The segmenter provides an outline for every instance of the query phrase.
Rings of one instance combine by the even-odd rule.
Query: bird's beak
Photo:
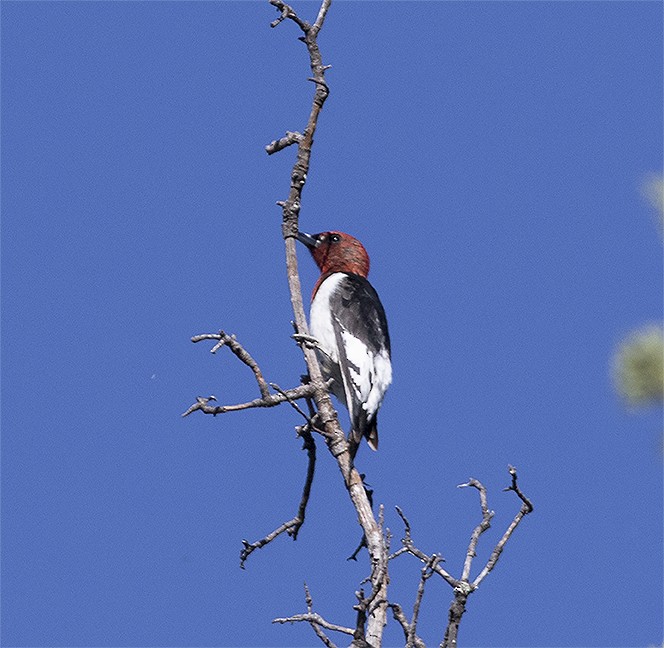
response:
[[[314,249],[318,247],[320,243],[316,238],[309,234],[301,231],[298,231],[296,238],[306,246],[311,249]]]

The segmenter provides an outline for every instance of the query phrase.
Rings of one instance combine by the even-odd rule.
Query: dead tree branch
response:
[[[186,417],[195,411],[201,411],[206,414],[216,415],[246,409],[272,407],[288,402],[310,423],[310,418],[297,406],[295,401],[312,397],[315,391],[314,385],[306,384],[287,390],[283,390],[277,385],[266,381],[258,364],[245,348],[239,343],[234,335],[228,335],[224,331],[214,334],[203,334],[192,337],[191,341],[195,343],[207,340],[217,340],[210,353],[216,353],[222,346],[227,346],[237,358],[251,369],[255,377],[261,397],[241,404],[219,405],[208,405],[211,401],[216,402],[217,398],[213,395],[206,397],[197,397],[195,402],[181,416]],[[269,386],[278,392],[274,394],[269,392]],[[312,426],[317,432],[324,432]]]
[[[340,425],[329,395],[328,384],[323,378],[314,346],[310,344],[301,344],[309,376],[309,383],[290,390],[277,389],[277,394],[270,393],[270,387],[255,361],[234,337],[222,332],[195,336],[192,341],[217,340],[213,352],[226,345],[241,361],[252,369],[260,392],[260,399],[233,405],[210,405],[215,397],[198,397],[195,402],[182,416],[187,416],[197,410],[213,415],[258,407],[272,407],[287,401],[303,414],[294,402],[301,399],[311,399],[315,404],[316,428],[312,424],[313,416],[308,419],[308,434],[314,429],[323,435],[330,452],[336,460],[362,528],[371,564],[371,593],[367,600],[367,620],[366,637],[354,637],[354,643],[366,642],[374,646],[380,646],[386,620],[387,566],[387,550],[380,525],[374,517],[370,501],[361,477],[353,464],[353,455],[345,434]],[[297,334],[309,336],[298,270],[295,240],[299,227],[298,221],[302,194],[309,170],[312,147],[320,113],[329,94],[329,87],[323,76],[330,65],[324,65],[317,40],[332,0],[322,0],[315,22],[311,24],[301,18],[293,8],[281,0],[268,0],[279,12],[279,17],[270,24],[273,28],[285,21],[292,21],[302,33],[300,39],[306,44],[315,89],[307,125],[302,132],[287,131],[285,137],[275,140],[265,148],[269,155],[290,146],[296,146],[296,160],[291,173],[290,190],[286,200],[278,202],[282,209],[282,232],[285,244],[288,283]],[[314,447],[305,436],[305,444],[310,456],[309,468],[298,515],[255,543],[243,542],[242,563],[255,549],[263,547],[285,531],[295,537],[302,523],[313,476]],[[306,615],[288,620],[307,620]]]
[[[413,555],[422,562],[426,564],[431,561],[431,556],[429,556],[417,548],[412,540],[410,523],[398,505],[395,509],[404,523],[405,530],[405,534],[401,541],[406,553]],[[439,563],[445,559],[439,556],[439,562],[432,566],[433,571],[438,574],[452,586],[456,586],[457,580],[446,571]],[[395,558],[402,553],[398,551],[390,557]]]
[[[309,622],[312,628],[318,637],[323,643],[328,648],[336,648],[335,644],[328,638],[322,630],[319,625],[314,622]],[[305,581],[304,585],[306,605],[307,605],[307,610],[310,615],[313,611],[313,601],[308,587]]]
[[[236,339],[235,335],[228,335],[221,329],[218,334],[204,334],[195,336],[190,339],[194,344],[204,340],[216,340],[219,342],[211,349],[211,353],[216,353],[217,350],[223,346],[227,346],[232,352],[239,359],[253,371],[261,395],[264,399],[270,395],[269,388],[257,363]]]
[[[240,565],[244,570],[245,562],[254,550],[264,547],[285,532],[295,540],[304,521],[315,471],[316,449],[311,430],[315,430],[311,417],[307,416],[297,404],[297,400],[310,398],[314,392],[313,386],[306,384],[290,390],[283,390],[274,383],[267,383],[258,364],[245,348],[237,341],[235,336],[220,331],[216,334],[203,334],[192,337],[192,342],[196,343],[205,340],[215,340],[216,343],[210,352],[214,353],[223,346],[227,346],[237,358],[250,368],[254,374],[261,397],[250,402],[232,405],[216,406],[209,405],[209,401],[216,401],[216,397],[197,397],[196,402],[181,416],[186,417],[193,412],[199,410],[207,414],[215,415],[227,412],[259,407],[271,407],[287,402],[307,420],[307,424],[297,428],[298,434],[304,441],[303,449],[308,453],[308,466],[301,499],[296,515],[256,542],[250,543],[246,540],[242,540],[243,548],[240,553]],[[277,393],[271,394],[268,387],[273,388]]]
[[[299,387],[275,394],[270,394],[263,398],[258,398],[248,402],[237,404],[214,406],[207,404],[211,401],[216,401],[216,396],[201,397],[197,397],[196,402],[187,409],[181,416],[186,417],[195,411],[199,410],[206,414],[210,414],[214,416],[230,412],[256,408],[274,407],[283,403],[308,398],[312,396],[314,392],[314,388],[310,385],[301,385]]]
[[[411,641],[410,625],[400,605],[396,603],[389,603],[388,606],[392,611],[393,617],[401,626],[404,633],[404,637],[407,643],[410,639]],[[424,642],[415,634],[412,638],[412,645],[416,648],[426,648]]]
[[[285,522],[263,538],[250,544],[245,538],[242,542],[243,548],[240,553],[240,566],[244,570],[246,559],[257,549],[261,549],[285,532],[296,541],[300,529],[305,521],[306,509],[309,499],[315,471],[316,455],[316,446],[308,424],[298,428],[298,435],[302,437],[304,442],[303,449],[307,451],[308,457],[308,467],[301,498],[297,513],[292,519]]]
[[[276,618],[271,622],[282,624],[288,623],[305,622],[316,625],[335,632],[338,632],[352,636],[355,632],[354,629],[330,623],[316,613],[306,613],[283,618]]]
[[[530,500],[522,493],[518,486],[516,468],[510,465],[508,469],[512,479],[510,486],[504,489],[504,491],[514,491],[522,502],[521,508],[495,547],[487,563],[480,573],[473,582],[475,589],[495,566],[503,550],[505,545],[523,518],[534,510],[534,507]]]
[[[489,529],[494,512],[489,509],[486,488],[477,479],[472,479],[458,487],[474,487],[479,491],[482,519],[472,532],[460,579],[453,577],[437,563],[437,555],[429,556],[417,548],[412,539],[410,523],[401,509],[396,506],[396,510],[404,525],[404,535],[401,548],[389,557],[389,561],[407,553],[413,555],[425,564],[415,602],[413,619],[409,624],[398,604],[389,603],[395,618],[400,624],[406,635],[408,647],[413,646],[417,648],[415,629],[417,618],[426,580],[435,572],[453,588],[454,596],[448,612],[448,622],[440,648],[456,648],[459,624],[466,609],[467,599],[495,566],[507,542],[523,517],[533,511],[533,505],[518,487],[516,469],[512,466],[508,467],[511,478],[511,485],[503,490],[513,490],[522,502],[521,508],[493,550],[487,563],[476,578],[471,583],[470,574],[473,560],[476,556],[476,549],[480,536]]]
[[[482,520],[472,532],[464,564],[461,580],[468,581],[473,560],[476,555],[476,549],[480,535],[490,528],[490,522],[495,512],[489,510],[487,500],[486,488],[477,480],[471,478],[468,483],[459,485],[458,488],[469,487],[474,487],[479,491],[482,516]]]
[[[426,582],[433,574],[436,566],[441,558],[434,553],[431,558],[421,570],[421,576],[419,585],[413,610],[413,614],[408,633],[407,638],[406,648],[412,648],[415,644],[416,630],[419,614],[421,604],[424,593]]]
[[[301,133],[287,131],[285,136],[277,140],[272,141],[270,144],[266,145],[265,149],[268,155],[271,155],[300,141],[303,137]]]
[[[280,17],[271,24],[275,26],[288,19],[294,22],[303,34],[300,38],[307,47],[315,89],[308,121],[301,138],[294,142],[297,146],[296,160],[291,173],[290,191],[286,200],[278,203],[282,209],[282,230],[285,246],[288,283],[297,332],[304,335],[309,334],[305,313],[298,269],[295,237],[298,232],[302,193],[309,170],[312,146],[320,113],[329,94],[329,88],[323,75],[329,66],[323,65],[322,57],[317,40],[332,0],[322,0],[316,21],[312,25],[301,19],[293,9],[281,0],[269,0],[280,12]],[[313,389],[313,397],[329,450],[336,460],[365,535],[372,568],[371,584],[374,600],[385,600],[387,592],[387,554],[381,530],[374,516],[359,473],[354,467],[347,439],[339,423],[320,369],[315,349],[308,345],[301,345]],[[370,644],[378,647],[381,643],[383,630],[386,620],[386,603],[382,604],[368,614],[365,640]]]
[[[308,370],[308,382],[294,389],[284,390],[266,381],[258,364],[234,337],[223,332],[195,336],[191,341],[216,340],[212,353],[226,345],[235,356],[252,370],[261,398],[235,405],[209,405],[216,397],[199,397],[183,416],[198,410],[211,415],[259,407],[272,407],[287,401],[307,422],[298,429],[308,455],[308,467],[297,515],[254,544],[243,539],[241,567],[253,551],[263,547],[285,532],[295,539],[304,521],[315,470],[316,452],[312,431],[320,432],[337,463],[363,532],[363,540],[352,558],[356,557],[361,548],[367,547],[371,570],[366,582],[372,586],[367,597],[362,589],[355,593],[359,602],[354,606],[357,614],[354,628],[332,624],[313,611],[311,595],[305,583],[307,613],[274,619],[272,623],[308,622],[326,647],[335,648],[323,629],[352,636],[354,648],[380,648],[388,606],[403,629],[407,648],[423,648],[424,644],[417,634],[417,622],[427,582],[435,572],[454,588],[454,599],[450,606],[447,626],[441,648],[456,648],[459,623],[465,611],[468,597],[495,566],[506,543],[524,516],[533,510],[532,504],[519,489],[515,469],[509,466],[512,483],[506,490],[513,490],[522,502],[521,508],[493,551],[487,563],[473,582],[469,579],[480,536],[490,528],[493,512],[488,508],[486,488],[474,478],[464,485],[479,490],[482,518],[471,534],[461,576],[458,580],[442,567],[443,558],[437,554],[428,555],[416,547],[411,536],[411,526],[400,508],[396,507],[405,527],[402,548],[389,555],[389,534],[384,535],[382,507],[377,521],[372,509],[371,493],[354,465],[354,450],[340,425],[329,395],[329,381],[324,380],[315,346],[311,342],[304,306],[297,261],[296,246],[303,189],[309,172],[312,147],[319,117],[330,90],[324,74],[330,66],[323,63],[317,40],[332,0],[322,0],[315,22],[311,24],[301,18],[292,7],[281,0],[268,0],[280,13],[270,26],[276,27],[285,21],[293,22],[302,34],[299,38],[307,47],[312,75],[309,79],[315,86],[309,117],[303,132],[286,131],[286,135],[273,141],[264,148],[270,155],[291,146],[296,146],[296,158],[291,174],[288,198],[277,203],[282,208],[282,233],[284,240],[288,283],[296,333]],[[401,607],[387,600],[388,562],[408,552],[424,563],[415,599],[411,622],[407,620]],[[310,413],[306,414],[295,401],[307,399]]]

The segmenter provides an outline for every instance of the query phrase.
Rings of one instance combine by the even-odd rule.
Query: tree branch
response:
[[[237,357],[253,371],[261,395],[264,399],[270,395],[269,388],[257,363],[236,339],[235,335],[228,335],[221,329],[218,334],[203,334],[192,337],[191,342],[196,343],[205,340],[216,340],[219,342],[211,349],[211,353],[216,353],[217,350],[223,346],[227,346],[233,353]]]
[[[276,618],[271,622],[282,624],[288,623],[307,622],[311,624],[315,624],[329,630],[349,635],[354,635],[354,629],[330,623],[316,613],[306,613],[283,618]]]
[[[243,548],[240,553],[240,566],[244,570],[246,560],[256,549],[260,549],[274,540],[280,535],[285,532],[296,541],[300,529],[305,520],[306,510],[309,499],[315,471],[316,453],[316,446],[310,430],[310,424],[298,428],[298,435],[302,437],[304,441],[303,449],[307,451],[308,457],[308,467],[302,494],[297,514],[292,519],[285,522],[263,538],[253,543],[249,543],[245,538],[242,542]]]
[[[410,636],[410,625],[400,605],[396,603],[389,603],[388,606],[392,611],[393,617],[401,626],[404,632],[404,638],[408,643]],[[426,648],[424,643],[416,634],[412,639],[412,645],[416,648]]]
[[[401,541],[406,552],[416,557],[426,564],[431,561],[431,557],[420,550],[415,546],[411,536],[411,528],[408,520],[399,506],[394,507],[404,523],[405,531],[405,536]],[[439,556],[439,561],[432,567],[433,571],[439,575],[453,587],[457,584],[457,580],[453,577],[444,569],[440,566],[439,562],[445,560]],[[398,551],[390,557],[394,558],[402,554]]]
[[[287,131],[285,136],[279,139],[273,141],[265,147],[267,154],[271,155],[300,141],[303,137],[300,133]]]
[[[293,8],[279,0],[269,0],[281,13],[281,17],[273,23],[273,27],[286,19],[292,20],[303,33],[302,39],[307,47],[315,89],[308,121],[302,137],[297,143],[297,153],[291,176],[290,192],[287,199],[278,203],[282,208],[282,228],[285,244],[288,284],[297,332],[305,335],[309,334],[303,303],[301,285],[298,269],[295,238],[299,228],[298,224],[302,193],[309,170],[312,144],[320,113],[330,91],[323,75],[328,67],[323,65],[321,53],[317,41],[318,32],[322,29],[330,4],[330,0],[322,0],[316,21],[313,26],[299,18]],[[331,453],[336,459],[366,538],[372,569],[371,581],[374,599],[385,600],[387,591],[387,553],[380,528],[374,516],[360,476],[354,467],[348,442],[339,422],[322,375],[315,350],[307,345],[301,346],[314,390],[313,397],[319,416],[319,420],[326,433],[326,442]],[[368,615],[366,641],[378,647],[381,643],[383,630],[386,620],[386,604],[383,603]]]
[[[481,534],[490,528],[490,523],[494,513],[489,510],[488,506],[486,489],[480,481],[471,478],[468,483],[459,485],[458,488],[469,487],[474,487],[480,492],[480,502],[482,513],[482,519],[480,523],[472,532],[462,573],[461,580],[468,581],[473,559],[476,555],[476,549],[479,538]]]
[[[308,398],[312,396],[315,388],[311,385],[301,385],[301,386],[275,394],[269,394],[265,397],[252,400],[248,402],[237,404],[215,406],[207,405],[211,401],[216,401],[216,396],[201,397],[197,397],[196,402],[187,409],[181,416],[186,417],[195,411],[199,410],[206,414],[210,414],[214,416],[230,412],[256,408],[274,407],[283,403]]]
[[[494,549],[485,567],[473,582],[474,587],[478,586],[495,566],[503,550],[505,545],[523,518],[534,510],[534,507],[530,500],[522,493],[518,486],[516,468],[510,465],[508,469],[512,479],[511,485],[504,489],[504,491],[514,491],[522,502],[522,507],[515,517]]]
[[[409,553],[425,563],[414,608],[413,620],[409,625],[400,607],[390,603],[393,614],[406,633],[408,647],[417,645],[414,634],[411,642],[411,632],[416,624],[417,618],[426,580],[434,573],[438,573],[453,589],[455,595],[448,612],[448,622],[440,648],[456,648],[459,624],[466,609],[467,599],[477,588],[482,581],[495,566],[506,543],[524,516],[533,511],[533,505],[518,487],[516,469],[509,465],[509,472],[512,478],[511,485],[505,489],[514,491],[522,502],[522,507],[494,549],[486,565],[474,581],[470,582],[470,571],[480,536],[489,528],[494,513],[488,507],[486,488],[477,479],[472,479],[458,487],[473,487],[479,490],[482,519],[472,532],[465,559],[461,578],[457,579],[452,576],[436,562],[436,555],[430,556],[418,549],[412,540],[410,523],[399,506],[395,507],[404,525],[404,536],[401,541],[403,547],[388,557],[389,561],[405,553]]]
[[[514,490],[523,503],[520,510],[494,549],[486,565],[473,582],[469,582],[470,574],[470,568],[479,536],[489,527],[493,512],[489,510],[484,486],[476,480],[472,479],[467,483],[460,486],[473,486],[479,490],[482,515],[482,521],[473,531],[464,565],[462,578],[454,585],[454,599],[449,607],[448,622],[441,648],[456,648],[459,624],[465,611],[468,597],[479,585],[495,566],[506,543],[524,516],[533,510],[533,505],[518,488],[516,470],[513,466],[509,466],[508,469],[512,479],[511,485],[504,490]]]
[[[328,638],[322,630],[319,625],[314,622],[309,622],[312,628],[318,637],[323,643],[328,648],[336,648],[335,644]],[[308,613],[312,613],[313,609],[313,601],[308,587],[305,581],[304,585],[305,593],[305,597],[307,608]]]
[[[413,648],[415,645],[416,630],[421,603],[424,593],[426,582],[434,572],[436,566],[440,559],[436,554],[433,554],[427,564],[422,568],[420,581],[413,610],[413,615],[407,637],[406,648]]]

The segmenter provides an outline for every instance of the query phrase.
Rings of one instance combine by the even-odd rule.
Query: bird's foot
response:
[[[303,344],[311,348],[320,349],[320,344],[318,340],[313,336],[305,334],[296,333],[291,336],[299,346]]]

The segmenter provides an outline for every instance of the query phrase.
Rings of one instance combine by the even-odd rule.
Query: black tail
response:
[[[369,446],[372,450],[377,451],[378,447],[377,418],[377,412],[369,421],[366,412],[360,405],[358,414],[353,422],[353,428],[351,432],[350,439],[356,446],[360,444],[362,437],[366,438]]]

